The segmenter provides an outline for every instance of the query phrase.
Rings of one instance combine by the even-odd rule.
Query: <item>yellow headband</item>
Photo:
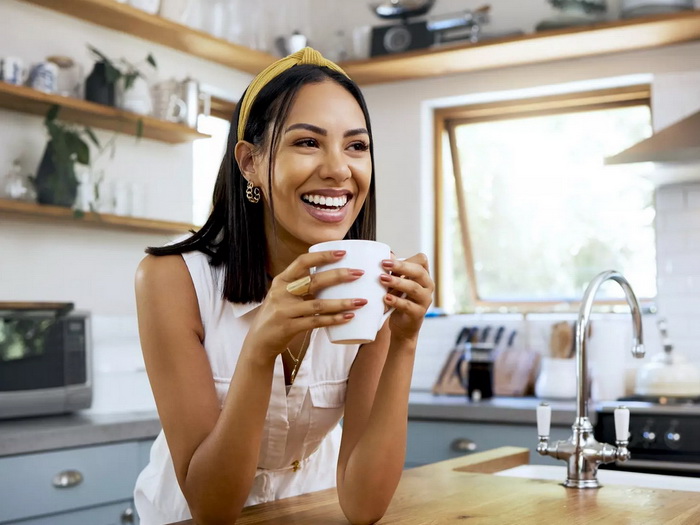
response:
[[[343,69],[331,61],[323,57],[319,51],[309,47],[305,48],[284,58],[278,60],[270,65],[255,77],[249,86],[240,104],[240,111],[237,134],[238,140],[243,140],[244,132],[252,105],[262,88],[274,78],[294,66],[302,64],[307,64],[327,67],[344,75],[348,76]]]

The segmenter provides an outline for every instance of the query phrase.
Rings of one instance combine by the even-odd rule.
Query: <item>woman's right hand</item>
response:
[[[302,254],[296,259],[282,272],[275,277],[246,338],[246,347],[250,343],[250,348],[264,350],[272,360],[284,351],[296,335],[315,328],[344,324],[354,317],[353,310],[357,310],[366,304],[367,300],[363,298],[354,298],[338,300],[326,300],[318,299],[314,296],[319,290],[335,285],[356,280],[364,274],[363,270],[348,268],[340,268],[311,274],[311,268],[337,262],[344,257],[345,251],[338,250]],[[297,280],[310,275],[309,293],[303,296],[294,295],[287,290],[287,286]]]

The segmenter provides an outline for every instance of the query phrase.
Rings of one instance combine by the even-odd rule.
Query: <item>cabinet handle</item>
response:
[[[458,452],[473,452],[477,450],[477,444],[473,441],[467,438],[458,438],[451,442],[451,450]]]
[[[74,470],[65,470],[55,475],[52,481],[53,486],[57,488],[70,488],[79,485],[83,480],[83,476],[80,471]]]
[[[127,507],[122,513],[120,519],[121,519],[121,523],[126,524],[130,524],[134,523],[134,512],[132,508],[133,507]]]

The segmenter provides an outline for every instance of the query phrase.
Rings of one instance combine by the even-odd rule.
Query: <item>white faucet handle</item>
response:
[[[547,403],[543,403],[538,406],[536,411],[537,415],[537,424],[538,436],[543,437],[549,437],[550,432],[551,416],[551,408]]]
[[[614,421],[615,425],[616,441],[621,442],[627,442],[629,439],[629,429],[630,413],[629,409],[623,406],[620,406],[614,410]]]

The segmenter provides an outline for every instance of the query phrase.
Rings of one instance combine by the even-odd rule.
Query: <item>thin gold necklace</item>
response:
[[[301,359],[302,352],[304,351],[304,347],[308,336],[310,332],[308,329],[306,332],[300,348],[299,353],[295,358],[288,346],[286,349],[294,363],[294,366],[290,375],[290,385],[293,384],[297,373]]]

